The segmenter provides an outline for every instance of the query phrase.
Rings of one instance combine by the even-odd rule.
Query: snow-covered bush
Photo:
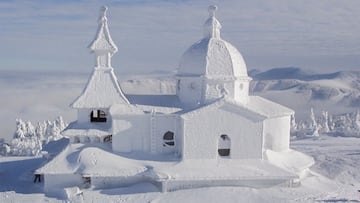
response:
[[[60,115],[53,121],[47,121],[39,122],[35,128],[30,121],[25,122],[20,119],[16,119],[16,129],[13,138],[9,144],[3,143],[0,147],[0,154],[4,155],[25,156],[32,156],[37,155],[41,152],[43,145],[51,141],[57,140],[62,138],[61,131],[66,128],[67,124]]]

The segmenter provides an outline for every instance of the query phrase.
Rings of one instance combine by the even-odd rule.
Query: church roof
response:
[[[100,13],[98,29],[94,39],[89,46],[89,48],[93,51],[101,51],[115,53],[118,49],[111,37],[108,26],[106,14],[107,10],[107,6],[106,8],[105,6],[101,8]]]
[[[229,98],[222,98],[212,103],[199,108],[191,109],[177,112],[183,117],[190,117],[194,114],[196,114],[199,112],[217,108],[234,113],[239,114],[251,120],[256,121],[261,121],[270,118],[285,116],[294,114],[294,111],[286,107],[263,98],[258,96],[249,96],[249,101],[246,105],[238,102],[233,99]]]
[[[71,105],[71,107],[76,108],[108,108],[114,104],[129,104],[129,102],[123,93],[119,85],[116,77],[114,73],[113,68],[109,67],[96,67],[93,72],[87,84],[82,93]]]
[[[235,47],[225,40],[221,39],[220,34],[221,25],[215,16],[216,6],[209,6],[209,17],[204,25],[204,35],[203,39],[195,43],[184,53],[181,59],[177,75],[180,76],[196,76],[205,75],[208,77],[248,77],[245,61],[240,53]]]
[[[258,96],[249,96],[249,100],[246,106],[250,109],[259,113],[269,118],[273,117],[277,117],[286,116],[294,114],[293,110],[280,104],[271,101],[262,97]]]

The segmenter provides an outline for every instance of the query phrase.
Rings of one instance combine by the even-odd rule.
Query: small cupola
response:
[[[98,29],[94,39],[89,46],[89,47],[94,54],[95,52],[96,62],[96,67],[111,67],[111,58],[113,54],[117,52],[118,49],[111,37],[108,26],[108,21],[106,16],[107,10],[108,10],[106,6],[103,6],[100,10],[100,15],[98,21]]]
[[[225,96],[233,98],[239,102],[246,103],[248,99],[248,88],[250,79],[252,78],[248,77],[246,64],[240,52],[231,44],[221,38],[221,24],[216,17],[217,6],[209,6],[208,9],[209,16],[203,26],[203,38],[188,48],[182,56],[176,76],[178,80],[177,94],[182,102],[191,105],[191,106],[205,104]]]

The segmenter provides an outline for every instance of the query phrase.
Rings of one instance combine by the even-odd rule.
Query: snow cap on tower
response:
[[[214,5],[212,5],[208,7],[209,17],[206,21],[204,25],[204,38],[220,38],[220,32],[221,26],[220,22],[216,19],[215,14],[218,8]]]
[[[114,42],[113,41],[110,34],[107,21],[106,13],[108,9],[106,6],[102,6],[100,10],[100,14],[98,22],[99,23],[97,32],[94,39],[89,46],[90,49],[94,52],[109,52],[112,54],[116,53],[118,49]]]

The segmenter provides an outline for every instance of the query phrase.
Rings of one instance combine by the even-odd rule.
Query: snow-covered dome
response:
[[[248,77],[245,61],[239,51],[232,45],[228,42],[220,38],[220,34],[221,24],[215,17],[216,6],[209,6],[209,17],[204,25],[204,38],[190,47],[182,56],[178,70],[178,76],[196,76],[205,75],[209,77]]]

